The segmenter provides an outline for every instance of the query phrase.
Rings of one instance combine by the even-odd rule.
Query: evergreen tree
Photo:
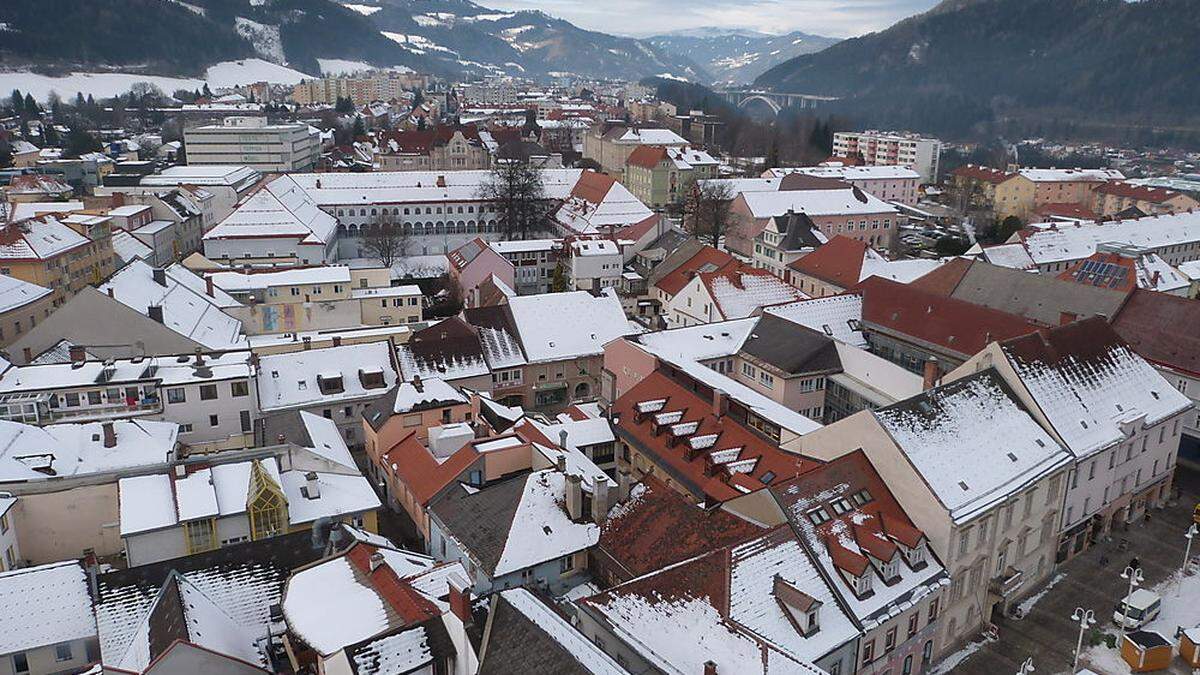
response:
[[[75,100],[75,104],[76,111],[81,113],[86,105],[86,101],[81,91],[77,93]]]
[[[205,97],[211,97],[212,93],[208,86],[207,82],[203,85],[202,95]]]
[[[14,89],[11,95],[10,106],[14,115],[22,116],[24,111],[24,99],[19,90]]]
[[[26,115],[32,116],[39,113],[40,109],[37,103],[30,93],[26,93],[24,103],[24,111]]]
[[[352,138],[357,139],[366,135],[366,131],[364,122],[362,116],[356,116],[352,131]]]

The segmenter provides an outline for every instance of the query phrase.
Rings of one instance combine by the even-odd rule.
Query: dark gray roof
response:
[[[1062,312],[1069,312],[1080,318],[1101,315],[1112,318],[1123,301],[1125,293],[1062,280],[1050,275],[1037,274],[977,261],[972,264],[950,295],[954,298],[1017,315],[1051,326],[1059,325]]]
[[[404,675],[420,670],[432,663],[456,656],[457,652],[441,617],[436,617],[415,625],[406,626],[385,635],[377,636],[345,648],[353,672],[357,675]],[[432,659],[402,671],[389,669],[389,665],[383,662],[385,653],[389,650],[389,642],[408,639],[408,634],[418,630],[423,631]],[[438,672],[436,667],[433,672]]]
[[[691,259],[706,245],[693,238],[689,238],[674,249],[660,264],[654,267],[648,280],[649,284],[653,285]]]
[[[778,247],[784,251],[797,251],[807,248],[816,248],[825,242],[816,235],[818,228],[807,214],[790,211],[783,216],[775,217],[776,226],[784,236]]]
[[[471,494],[463,486],[452,486],[432,502],[429,508],[431,513],[441,524],[469,553],[491,577],[504,549],[529,473],[491,484]]]
[[[749,336],[743,344],[740,351],[760,361],[773,366],[788,374],[795,374],[835,370],[839,370],[841,366],[834,341],[829,337],[811,329],[771,314],[761,316]]]
[[[479,675],[591,675],[592,671],[580,664],[564,646],[510,604],[502,594],[496,594],[494,608],[488,625],[487,646],[478,669]]]

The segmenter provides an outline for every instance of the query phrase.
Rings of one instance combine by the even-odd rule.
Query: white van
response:
[[[1156,618],[1161,611],[1161,597],[1151,591],[1143,589],[1138,589],[1116,605],[1113,615],[1113,622],[1120,627],[1125,619],[1124,628],[1129,630],[1138,629]]]

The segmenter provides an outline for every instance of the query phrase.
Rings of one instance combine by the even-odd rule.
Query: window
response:
[[[571,572],[575,567],[575,562],[573,553],[563,556],[560,560],[560,574],[565,574]]]
[[[927,624],[936,621],[938,614],[940,598],[934,598],[930,603],[929,607]]]
[[[872,640],[863,644],[862,652],[863,656],[862,661],[864,665],[870,663],[874,657],[874,640]]]
[[[189,423],[185,423],[180,425],[180,433],[191,433],[193,430],[193,425]]]
[[[218,398],[217,386],[214,384],[209,384],[207,385],[201,385],[200,390],[200,400],[213,400]]]
[[[87,394],[88,403],[91,405],[99,405],[101,402],[101,391],[88,391]]]
[[[13,655],[12,656],[12,665],[14,673],[21,675],[28,674],[30,670],[27,656],[23,653],[18,653]]]
[[[8,533],[7,532],[9,528],[9,523],[7,517],[6,513],[0,516],[0,534]]]
[[[212,550],[215,546],[215,527],[213,519],[205,519],[185,522],[185,534],[188,553],[192,554]]]
[[[919,612],[915,612],[909,619],[906,637],[910,638],[917,633],[919,626]]]
[[[169,404],[178,404],[186,402],[186,393],[185,389],[180,387],[181,388],[171,388],[167,389],[167,399]]]
[[[65,395],[65,399],[67,407],[78,407],[80,404],[80,398],[78,393],[74,392],[70,392]]]
[[[896,645],[897,632],[897,628],[893,626],[885,635],[885,641],[884,654],[888,653],[894,649]]]
[[[240,426],[243,433],[249,433],[252,429],[250,410],[243,410],[239,412],[240,422]]]
[[[830,520],[831,518],[828,512],[822,507],[811,510],[807,514],[809,520],[815,525],[820,525]]]
[[[248,383],[243,381],[236,381],[231,383],[231,395],[234,397],[244,397],[248,395]]]

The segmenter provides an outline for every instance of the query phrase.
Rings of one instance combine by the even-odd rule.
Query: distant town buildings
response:
[[[939,179],[941,141],[911,133],[865,131],[861,132],[835,132],[833,143],[833,157],[838,158],[861,158],[864,164],[871,166],[901,166],[917,171],[923,183],[936,183]]]
[[[212,165],[244,165],[259,171],[273,172],[305,171],[315,168],[318,156],[319,144],[316,131],[305,124],[269,124],[264,117],[226,117],[222,124],[197,127],[185,130],[184,145],[189,165],[203,166]]]

